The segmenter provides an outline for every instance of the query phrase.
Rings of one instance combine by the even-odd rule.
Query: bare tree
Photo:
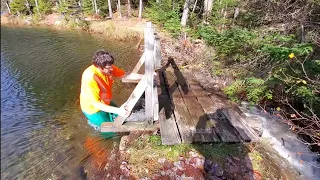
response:
[[[213,4],[213,0],[204,0],[203,9],[203,21],[206,22],[210,16],[212,11]]]
[[[142,16],[142,10],[143,6],[142,8],[143,5],[142,0],[139,0],[139,16],[138,16],[141,20]]]
[[[130,1],[132,0],[128,0],[127,3],[127,4],[128,17],[131,17],[131,2]]]
[[[198,0],[195,0],[195,2],[193,8],[192,13],[194,13],[197,3]]]
[[[118,0],[118,7],[119,17],[122,18],[121,9],[121,4],[120,0]]]
[[[109,14],[109,18],[112,18],[113,16],[111,4],[111,0],[108,0]]]
[[[93,8],[96,14],[98,14],[98,11],[97,4],[96,0],[92,0],[93,4]]]
[[[191,2],[191,0],[185,0],[184,9],[183,7],[183,12],[181,20],[181,26],[184,27],[186,26],[187,21],[189,13],[189,9]]]
[[[26,4],[25,4],[28,10],[30,16],[32,13],[30,9],[30,5],[28,1],[29,0],[26,0]]]
[[[11,11],[8,1],[6,1],[6,5],[8,9],[8,11],[11,15]]]
[[[40,13],[38,5],[38,0],[35,0],[36,8],[39,15]]]

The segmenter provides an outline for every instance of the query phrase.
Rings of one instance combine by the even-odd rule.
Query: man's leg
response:
[[[100,131],[100,127],[103,122],[114,122],[114,120],[118,115],[119,114],[110,113],[102,111],[99,111],[99,112],[92,114],[91,115],[84,112],[83,112],[88,119],[88,121],[89,125],[93,127],[95,130]],[[114,136],[116,134],[112,132],[101,132],[102,137],[106,138],[110,138]],[[111,102],[110,105],[115,107],[119,107],[113,102]]]
[[[92,114],[88,114],[84,112],[83,111],[84,115],[88,118],[88,124],[94,128],[96,130],[101,132],[100,127],[103,122],[113,122],[113,121],[111,113],[108,113],[103,111],[99,111],[99,112]],[[116,134],[112,132],[103,132],[101,133],[102,137],[106,138],[110,138],[114,136]]]

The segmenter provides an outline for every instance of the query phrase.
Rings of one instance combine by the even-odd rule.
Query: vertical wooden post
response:
[[[147,87],[145,91],[145,114],[147,119],[153,118],[153,111],[154,111],[153,107],[154,103],[153,98],[154,100],[153,89],[153,85],[154,61],[154,31],[151,22],[147,22],[147,26],[144,31],[145,49],[145,53],[144,51],[145,57],[145,74],[147,77]]]
[[[161,68],[161,54],[160,39],[157,34],[158,33],[155,33],[154,48],[154,62],[155,70],[157,70]],[[153,88],[153,93],[154,97],[153,102],[154,100],[153,111],[154,109],[153,116],[154,121],[160,120],[159,119],[159,106],[158,95],[157,88],[155,85]]]
[[[161,50],[160,43],[160,39],[157,34],[156,36],[155,34],[154,50],[154,54],[155,68],[156,70],[161,68]]]

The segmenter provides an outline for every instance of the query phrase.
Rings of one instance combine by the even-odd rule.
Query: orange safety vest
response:
[[[112,86],[114,81],[111,77],[120,77],[124,75],[125,73],[123,70],[113,65],[113,69],[112,74],[111,76],[106,76],[101,73],[100,70],[93,65],[89,67],[83,72],[81,86],[80,103],[82,111],[87,112],[85,113],[92,114],[97,112],[101,110],[94,108],[92,103],[97,102],[101,102],[108,105],[111,103],[112,99]]]
[[[109,83],[108,85],[105,81],[95,74],[94,73],[93,78],[97,83],[99,87],[100,90],[99,95],[101,99],[101,103],[102,102],[109,105],[111,103],[112,97],[112,93],[111,88],[114,81],[109,78]]]

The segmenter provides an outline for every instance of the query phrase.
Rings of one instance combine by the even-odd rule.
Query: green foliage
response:
[[[223,33],[218,33],[214,28],[207,26],[199,26],[198,36],[203,38],[209,45],[214,45],[216,48],[219,58],[224,59],[231,56],[234,61],[240,61],[245,60],[246,56],[250,55],[254,52],[258,45],[256,40],[257,36],[255,33],[251,32],[246,29],[241,29],[237,28],[222,32]]]
[[[239,99],[243,100],[247,100],[255,105],[263,100],[267,100],[272,99],[272,92],[271,92],[266,84],[265,80],[253,77],[252,77],[241,80],[237,80],[231,85],[225,88],[224,91],[233,101],[238,101]]]
[[[211,17],[209,20],[210,20],[211,24],[215,25],[215,27],[226,26],[226,25],[228,26],[232,24],[233,20],[233,19],[229,17],[234,15],[229,12],[232,12],[240,3],[240,1],[238,0],[220,0],[216,1],[213,1],[213,5]]]
[[[164,2],[165,3],[158,3],[150,1],[150,6],[146,8],[145,16],[153,21],[158,24],[173,35],[177,35],[180,34],[181,27],[180,24],[180,14],[179,10],[180,8],[176,6],[175,10],[169,5]]]
[[[51,13],[51,8],[53,7],[53,3],[47,0],[38,0],[38,4],[39,10],[41,14],[47,14]]]
[[[14,0],[10,3],[11,11],[13,14],[26,13],[28,9],[27,8],[25,4],[27,2],[24,0]]]
[[[89,29],[89,24],[90,26],[89,22],[85,21],[86,20],[81,20],[77,18],[74,18],[70,19],[68,23],[70,27],[74,29],[78,29],[85,30],[85,31]]]

